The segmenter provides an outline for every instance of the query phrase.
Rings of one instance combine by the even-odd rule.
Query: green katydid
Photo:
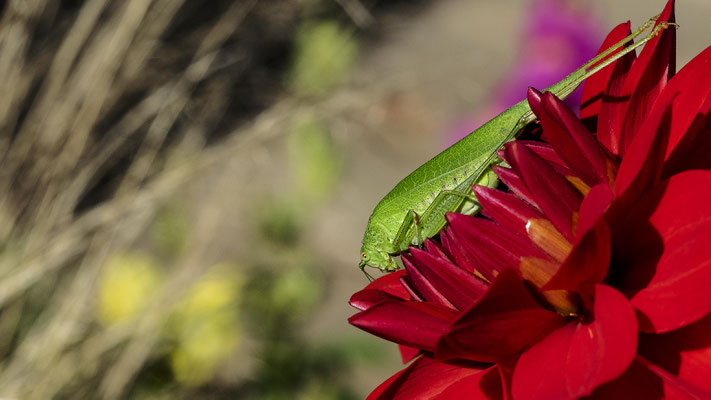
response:
[[[377,205],[369,219],[363,239],[359,267],[363,270],[366,265],[388,272],[399,268],[393,257],[403,252],[411,245],[420,246],[425,239],[436,235],[445,225],[445,214],[451,211],[472,214],[478,211],[476,200],[471,190],[473,184],[493,187],[498,184],[497,178],[490,167],[501,162],[496,153],[506,143],[515,139],[525,126],[535,119],[527,100],[523,100],[492,119],[414,171],[397,184]],[[573,92],[582,81],[619,58],[641,46],[667,27],[675,24],[664,22],[656,25],[650,33],[639,41],[628,46],[625,45],[650,28],[658,16],[651,19],[631,35],[612,46],[556,84],[546,89],[563,99]],[[617,53],[610,55],[619,48]]]

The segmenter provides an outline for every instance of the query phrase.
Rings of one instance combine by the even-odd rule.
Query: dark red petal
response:
[[[527,93],[527,99],[530,107],[533,113],[540,119],[541,104],[542,98],[542,93],[538,90],[532,87],[529,87]]]
[[[588,127],[596,127],[597,123],[596,119],[599,113],[602,97],[612,77],[616,64],[623,63],[627,65],[625,71],[628,70],[636,56],[634,51],[613,62],[584,81],[582,94],[580,112],[580,118],[585,122]],[[617,26],[608,34],[596,55],[598,55],[631,34],[630,25],[629,21]],[[619,53],[619,49],[610,54],[613,55]]]
[[[674,99],[672,106],[672,116],[670,133],[666,156],[670,154],[701,110],[711,91],[711,47],[708,47],[687,64],[671,79],[658,98],[657,103],[663,104],[670,99]],[[654,108],[659,106],[655,104]]]
[[[603,183],[592,187],[583,200],[580,208],[576,230],[576,240],[580,240],[590,228],[594,226],[598,219],[602,217],[609,207],[613,199],[613,195],[609,186]]]
[[[603,400],[612,399],[680,399],[689,400],[708,399],[711,394],[700,390],[673,376],[657,366],[638,356],[628,370],[619,378],[598,388],[590,398]]]
[[[543,100],[543,95],[537,88],[529,87],[526,93],[526,97],[528,101],[528,106],[531,107],[531,110],[536,117],[540,118],[541,106],[541,100]]]
[[[424,245],[425,251],[433,255],[438,258],[445,260],[450,261],[449,257],[441,246],[432,240],[430,239],[426,239]]]
[[[426,357],[421,357],[409,366],[390,378],[378,387],[368,396],[366,400],[418,400],[449,399],[462,398],[445,396],[448,393],[467,393],[467,398],[476,399],[496,399],[501,398],[501,384],[496,365],[485,369],[472,366],[461,366],[435,361]]]
[[[529,141],[525,140],[516,141],[522,144],[549,164],[558,174],[567,178],[572,177],[577,177],[577,174],[565,164],[561,158],[556,154],[554,149],[549,145],[545,143]]]
[[[632,362],[636,353],[637,335],[637,327],[633,309],[623,295],[612,288],[604,285],[595,285],[594,320],[588,323],[572,322],[556,330],[524,352],[519,359],[514,370],[512,388],[514,399],[575,398],[591,394],[595,388],[622,375]]]
[[[705,102],[696,118],[682,139],[677,145],[673,152],[665,163],[662,177],[667,178],[677,173],[693,169],[711,169],[711,157],[709,153],[711,146],[711,137],[708,133],[711,128],[711,96],[709,96]]]
[[[633,64],[636,60],[636,54],[633,51],[617,61],[606,87],[604,91],[597,120],[597,139],[610,153],[617,156],[620,155],[620,139],[621,131],[619,122],[624,118],[625,107],[630,99],[630,94],[624,92],[624,86]]]
[[[670,399],[707,399],[711,398],[711,392],[703,390],[671,374],[667,371],[646,360],[642,357],[638,356],[637,359],[647,367],[652,372],[661,378],[665,393],[665,398]]]
[[[538,206],[565,238],[573,242],[573,221],[582,201],[582,195],[563,177],[559,175],[542,159],[523,145],[514,142],[508,144],[505,148],[509,162],[514,170],[519,174]]]
[[[496,361],[513,357],[547,332],[560,326],[564,319],[560,315],[542,308],[533,298],[525,287],[521,278],[515,270],[505,269],[498,276],[486,294],[475,304],[458,318],[447,334],[440,339],[435,354],[437,358],[444,359],[464,358],[479,361]]]
[[[433,398],[433,400],[447,400],[462,399],[487,400],[506,399],[503,390],[503,385],[498,366],[493,366],[488,369],[477,374],[474,374],[460,379],[455,383],[446,388],[441,394]]]
[[[481,276],[488,282],[492,282],[498,272],[499,266],[489,260],[482,252],[477,243],[470,243],[470,239],[450,229],[447,229],[447,235],[451,243],[456,244],[457,248],[453,250],[455,255],[454,257],[458,265],[461,261],[465,265],[474,267],[477,274]]]
[[[378,304],[349,318],[349,323],[374,335],[393,342],[429,351],[433,351],[440,336],[446,333],[450,324],[456,317],[456,312],[448,308],[431,303],[413,302],[387,302]]]
[[[430,283],[450,302],[458,309],[462,310],[467,308],[488,290],[488,285],[472,274],[446,260],[440,259],[424,251],[412,247],[410,250],[412,260],[419,270]],[[403,256],[403,260],[407,260],[408,256]]]
[[[596,285],[594,293],[594,321],[588,324],[579,324],[571,341],[571,348],[569,352],[566,367],[566,379],[569,393],[575,397],[591,393],[594,388],[605,382],[611,381],[621,375],[630,365],[635,357],[638,337],[637,323],[633,309],[625,297],[613,288],[605,285]]]
[[[403,364],[407,364],[410,361],[416,357],[421,353],[420,349],[402,345],[398,345],[401,356],[401,357]]]
[[[554,148],[550,145],[546,143],[529,140],[519,140],[516,142],[527,146],[525,147],[533,152],[549,164],[556,171],[563,176],[573,176],[572,170],[568,167],[561,157],[557,154]],[[506,158],[507,156],[505,151],[501,149],[498,153],[502,159],[507,162]]]
[[[654,113],[649,115],[623,159],[618,172],[614,189],[615,197],[625,204],[630,205],[635,202],[640,195],[650,187],[658,183],[661,176],[672,116],[671,113],[673,98],[655,108]]]
[[[538,207],[533,198],[518,174],[511,169],[498,166],[494,166],[492,169],[503,183],[507,185],[510,190],[519,197],[535,207]]]
[[[640,335],[639,353],[646,359],[687,383],[707,392],[711,395],[711,344],[711,314],[700,321],[675,331],[663,334],[644,334]]]
[[[403,254],[402,258],[403,264],[407,273],[406,281],[414,292],[418,299],[428,302],[433,303],[449,308],[456,309],[456,308],[443,293],[439,291],[437,287],[430,282],[427,278],[407,255]]]
[[[365,310],[374,305],[387,301],[391,301],[400,299],[405,300],[409,300],[410,296],[400,282],[399,279],[405,275],[405,271],[398,271],[384,275],[368,285],[362,290],[353,294],[349,302],[350,305],[360,310]]]
[[[452,234],[452,233],[448,228],[440,232],[440,237],[442,242],[454,261],[454,263],[462,268],[479,276],[488,282],[492,281],[494,278],[493,271],[490,270],[481,265],[480,261],[475,254],[471,252],[472,246],[467,246],[466,243],[462,242],[462,239]]]
[[[532,151],[555,167],[556,165],[566,167],[566,164],[556,151],[550,144],[546,143],[527,140],[518,140],[519,143],[525,144],[528,149]]]
[[[411,300],[413,301],[417,301],[421,302],[425,301],[425,299],[417,293],[413,287],[409,282],[406,276],[402,276],[399,280],[401,284],[405,289],[409,295]]]
[[[648,111],[667,82],[675,74],[676,42],[676,29],[672,27],[663,30],[661,34],[652,39],[645,45],[638,58],[633,64],[625,81],[622,91],[623,96],[630,95],[629,102],[621,103],[622,110],[619,114],[619,125],[612,125],[612,129],[619,129],[620,135],[620,155],[624,156],[628,147],[634,139],[641,126]],[[656,24],[663,21],[674,22],[674,0],[669,0]]]
[[[652,400],[673,399],[675,397],[667,397],[662,379],[657,375],[648,369],[645,364],[636,359],[622,376],[611,382],[604,384],[597,388],[589,398],[590,400],[629,399],[648,399]]]
[[[610,258],[610,231],[604,219],[599,219],[592,228],[588,230],[575,246],[553,277],[540,289],[543,291],[561,289],[576,291],[583,294],[587,292],[586,288],[590,287],[594,284],[602,282],[608,273]]]
[[[565,104],[551,93],[547,92],[543,96],[540,119],[543,130],[543,138],[552,145],[556,152],[574,172],[579,177],[589,186],[608,182],[607,171],[607,159],[597,143],[578,118]]]
[[[457,237],[462,245],[468,247],[469,253],[476,257],[480,266],[494,274],[506,268],[518,268],[522,257],[546,258],[545,254],[531,243],[527,237],[523,237],[503,228],[492,221],[462,214],[448,213],[446,217],[449,224],[448,235]]]
[[[527,236],[526,226],[529,220],[534,219],[543,219],[544,217],[539,211],[532,206],[505,192],[483,186],[474,186],[474,192],[482,207],[482,214],[487,217],[495,221],[503,227],[523,236]]]
[[[661,183],[643,197],[633,208],[627,211],[631,214],[620,225],[614,237],[616,264],[626,267],[617,278],[619,287],[628,295],[640,318],[640,328],[647,332],[665,332],[682,327],[703,317],[711,311],[711,219],[709,212],[711,201],[711,171],[694,170],[675,175],[668,180]]]

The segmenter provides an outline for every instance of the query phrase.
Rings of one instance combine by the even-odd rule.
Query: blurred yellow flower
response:
[[[107,325],[125,321],[134,316],[145,304],[150,295],[154,293],[160,282],[160,270],[153,260],[146,255],[135,253],[113,254],[105,264],[99,289],[98,319],[102,324]]]
[[[178,381],[189,386],[198,385],[212,378],[217,367],[224,358],[236,349],[240,341],[241,333],[238,318],[238,307],[243,280],[236,267],[227,263],[222,263],[216,265],[191,288],[185,299],[178,304],[172,316],[171,330],[169,334],[177,345],[170,355],[172,369]]]

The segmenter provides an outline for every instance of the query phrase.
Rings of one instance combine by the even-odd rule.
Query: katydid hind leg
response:
[[[423,214],[421,218],[421,223],[423,227],[421,241],[424,241],[424,238],[431,237],[438,233],[445,224],[445,213],[455,211],[466,199],[476,203],[476,198],[473,194],[455,190],[447,190],[439,193],[433,202]]]
[[[393,241],[393,247],[404,251],[411,243],[414,237],[420,237],[420,224],[421,222],[419,217],[415,211],[410,209],[403,220]],[[414,227],[414,235],[412,232]],[[417,245],[420,243],[414,243]]]
[[[457,187],[453,190],[446,190],[439,193],[420,218],[422,228],[422,241],[426,238],[436,235],[444,226],[446,222],[445,215],[448,212],[461,211],[462,204],[466,201],[470,201],[472,205],[470,209],[465,211],[466,214],[472,215],[478,211],[478,203],[471,189],[474,183],[492,187],[498,183],[498,179],[490,167],[490,162],[488,159],[486,164],[480,169],[487,171],[482,174],[478,172],[472,175]]]

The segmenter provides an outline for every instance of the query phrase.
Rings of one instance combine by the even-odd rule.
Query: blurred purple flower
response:
[[[462,118],[465,122],[458,123],[448,138],[448,145],[452,144],[468,134],[477,126],[523,99],[528,87],[547,87],[558,81],[594,56],[604,34],[604,30],[591,1],[569,0],[531,0],[524,29],[521,33],[519,56],[508,73],[504,74],[503,80],[494,88],[491,103],[486,105],[485,109],[473,116]],[[565,100],[571,109],[578,110],[580,101],[580,89]]]

